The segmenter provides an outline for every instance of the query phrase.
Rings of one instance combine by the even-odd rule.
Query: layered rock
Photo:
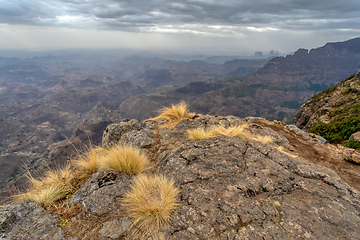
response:
[[[135,120],[123,122],[119,133],[120,137],[110,141],[106,140],[108,145],[127,144],[133,141],[135,145],[147,152],[153,166],[147,174],[158,174],[172,178],[179,189],[179,207],[173,215],[169,226],[163,227],[157,237],[161,239],[319,239],[360,239],[359,227],[360,223],[360,174],[356,175],[360,168],[345,161],[346,156],[345,151],[331,145],[314,135],[310,135],[295,126],[290,126],[277,122],[270,122],[260,118],[245,118],[196,115],[191,119],[183,120],[173,129],[164,128],[158,122],[147,121],[144,128],[131,129]],[[68,222],[64,228],[64,239],[145,239],[136,235],[129,236],[129,231],[134,227],[122,203],[122,199],[129,189],[133,176],[114,172],[99,172],[94,174],[72,197],[68,202],[80,204],[83,211]],[[219,124],[226,127],[242,124],[246,124],[251,133],[258,136],[270,136],[273,140],[273,145],[267,145],[256,140],[244,141],[238,138],[221,136],[196,141],[188,139],[187,129],[206,128]],[[53,226],[52,231],[56,232],[59,226]],[[20,222],[12,226],[23,226]],[[117,132],[109,129],[106,133]]]

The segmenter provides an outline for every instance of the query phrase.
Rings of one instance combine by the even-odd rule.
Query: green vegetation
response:
[[[354,78],[355,76],[355,74],[353,74],[341,81],[341,83],[328,88],[321,92],[314,95],[305,105],[305,106],[309,106],[309,105],[320,101],[331,95],[331,93],[335,91],[340,85],[345,84],[345,82],[349,80]],[[353,90],[348,90],[344,92],[350,91],[348,92],[350,92],[354,90],[356,89],[353,89]],[[342,94],[346,94],[348,93],[344,93]],[[312,88],[312,86],[309,87]],[[350,89],[350,86],[349,87]]]
[[[344,117],[341,114],[338,116],[329,123],[322,123],[320,122],[313,127],[309,132],[315,133],[322,136],[327,139],[330,143],[341,143],[348,139],[351,135],[352,134],[358,131],[360,131],[360,116]]]
[[[347,143],[343,144],[345,146],[351,148],[356,149],[360,151],[360,142],[358,142],[353,140],[349,140]]]
[[[332,107],[339,107],[347,103],[356,101],[358,99],[354,98],[347,98],[349,99],[344,99],[329,106]]]
[[[358,114],[360,110],[360,103],[357,104],[348,106],[347,106],[341,109],[333,110],[335,111],[330,111],[329,116],[330,117],[335,117],[336,115],[336,118],[345,118],[345,117]]]
[[[354,74],[350,75],[350,76],[346,78],[341,81],[341,84],[344,83],[349,80],[355,77],[355,74]]]
[[[359,95],[360,93],[360,91],[356,89],[354,89],[350,87],[349,88],[345,90],[342,94],[344,95],[352,93],[357,94]]]

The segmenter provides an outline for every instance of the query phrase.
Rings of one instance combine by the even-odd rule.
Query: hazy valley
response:
[[[45,165],[57,166],[62,164],[75,153],[74,147],[80,149],[90,142],[98,143],[102,135],[102,129],[109,123],[125,118],[134,118],[143,120],[156,115],[156,111],[162,107],[177,103],[183,100],[189,104],[190,110],[198,113],[216,115],[232,115],[240,117],[257,116],[271,120],[275,119],[290,123],[303,103],[314,94],[337,83],[360,68],[360,38],[344,42],[327,44],[323,47],[310,50],[300,49],[293,54],[285,57],[276,57],[272,54],[258,57],[254,56],[243,59],[233,59],[229,57],[198,57],[194,60],[164,59],[157,57],[134,56],[120,58],[112,56],[108,57],[94,54],[34,57],[25,59],[11,58],[0,58],[0,163],[2,167],[0,173],[0,186],[6,190],[3,194],[3,199],[17,187],[23,187],[24,177],[18,178],[23,172],[23,167],[40,172]]]

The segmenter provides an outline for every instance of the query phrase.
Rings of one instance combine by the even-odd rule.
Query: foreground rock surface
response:
[[[212,239],[216,240],[253,239],[360,239],[360,196],[358,190],[360,186],[360,166],[352,164],[347,161],[354,153],[345,147],[340,148],[329,144],[317,136],[308,134],[295,126],[290,126],[277,122],[270,122],[260,118],[245,118],[198,115],[191,119],[183,120],[174,129],[162,128],[155,122],[144,123],[146,128],[122,129],[113,144],[127,144],[132,142],[137,146],[146,150],[153,167],[147,173],[163,174],[173,179],[180,191],[179,200],[180,206],[173,216],[170,225],[161,229],[158,239]],[[120,201],[129,189],[133,176],[111,172],[97,172],[70,198],[69,203],[82,205],[82,212],[68,221],[62,235],[58,225],[50,225],[50,232],[54,233],[49,239],[70,239],[74,240],[87,239],[149,239],[135,235],[128,235],[133,225]],[[205,128],[219,124],[226,127],[241,124],[247,124],[251,133],[261,136],[271,136],[275,145],[270,146],[254,140],[243,141],[238,138],[221,136],[197,141],[187,139],[187,130],[200,127]],[[22,220],[12,224],[12,229],[23,228],[26,220]],[[42,210],[45,219],[51,216]],[[136,121],[131,119],[127,124]]]
[[[217,137],[211,139],[191,142],[175,149],[166,157],[162,159],[158,171],[174,178],[181,191],[181,206],[175,217],[169,233],[171,239],[230,239],[262,239],[356,239],[360,238],[360,233],[358,229],[360,225],[360,208],[358,192],[343,182],[332,170],[312,164],[300,159],[290,157],[266,145],[256,141],[250,141],[246,143],[237,138]]]
[[[26,200],[18,203],[0,206],[0,220],[1,228],[0,239],[12,240],[16,239],[17,240],[33,239],[44,240],[52,239],[55,240],[59,240],[63,239],[63,229],[59,226],[60,222],[57,216],[50,214],[34,201],[32,200]]]

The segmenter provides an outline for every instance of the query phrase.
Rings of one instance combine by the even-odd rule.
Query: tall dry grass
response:
[[[125,173],[132,175],[134,174],[138,174],[142,172],[147,168],[149,163],[147,158],[145,154],[140,151],[139,149],[129,145],[125,146],[116,146],[110,149],[107,153],[100,161],[100,169],[107,171],[115,171]]]
[[[241,139],[245,141],[253,138],[253,136],[250,131],[247,131],[248,127],[245,125],[238,125],[226,128],[224,126],[220,125],[214,125],[216,126],[212,126],[205,130],[205,129],[201,128],[188,130],[187,132],[189,136],[189,139],[194,140],[199,140],[213,137],[218,136],[223,136],[236,137]]]
[[[133,233],[140,233],[144,235],[152,234],[156,234],[162,226],[166,226],[170,221],[172,215],[178,206],[178,198],[179,190],[174,186],[174,182],[163,176],[152,176],[140,175],[135,178],[129,192],[124,196],[123,203],[127,210],[128,215],[133,221],[134,228],[133,229]]]
[[[94,173],[98,171],[100,163],[100,159],[106,154],[106,149],[102,148],[103,147],[93,146],[91,145],[86,151],[81,154],[80,153],[74,161],[73,161],[76,166],[81,170],[86,172],[87,173]]]
[[[188,111],[186,103],[183,101],[176,105],[172,105],[171,107],[165,107],[159,111],[160,115],[156,117],[148,119],[149,120],[160,121],[165,120],[168,122],[162,126],[172,128],[174,127],[181,121],[184,119],[192,118],[195,114]]]
[[[28,179],[30,186],[28,190],[24,193],[21,193],[14,196],[15,201],[19,201],[28,199],[32,199],[45,208],[60,199],[64,198],[66,195],[74,190],[74,183],[75,179],[74,174],[69,165],[68,165],[63,168],[54,170],[49,169],[45,172],[43,176],[37,179],[32,176],[28,173]]]

